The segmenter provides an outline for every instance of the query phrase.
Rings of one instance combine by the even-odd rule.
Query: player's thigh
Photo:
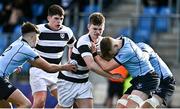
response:
[[[136,90],[140,91],[138,92],[143,92],[147,94],[148,95],[152,94],[153,91],[157,90],[157,87],[158,89],[160,83],[160,79],[156,73],[153,72],[151,73],[151,72],[144,75],[138,76],[132,79],[131,82],[133,89],[133,91]],[[133,93],[137,94],[141,94],[143,93],[134,92]]]
[[[23,93],[18,89],[17,89],[9,96],[10,97],[6,100],[13,103],[14,104],[19,105],[17,106],[24,105],[31,105],[31,101],[30,103],[29,99],[27,99]]]
[[[76,95],[77,97],[78,89],[80,89],[80,87],[79,87],[74,83],[64,80],[60,79],[57,83],[58,89],[57,87],[58,94],[57,92],[58,98],[58,105],[61,107],[67,108],[72,106],[74,102]]]
[[[91,98],[86,98],[84,99],[76,99],[75,102],[78,108],[93,108],[93,99]]]
[[[11,106],[9,102],[4,100],[0,100],[0,108],[11,108]]]

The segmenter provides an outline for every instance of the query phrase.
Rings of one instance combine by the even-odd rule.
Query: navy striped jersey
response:
[[[133,78],[139,76],[144,75],[151,71],[154,71],[154,69],[148,59],[144,57],[142,50],[130,39],[126,37],[122,37],[123,43],[122,47],[120,48],[118,52],[115,56],[114,58],[117,63],[118,61],[118,63],[123,65],[128,71],[128,72]]]
[[[89,34],[84,34],[86,35],[81,36],[75,44],[72,51],[71,60],[76,61],[72,63],[77,63],[77,67],[78,69],[77,71],[72,73],[73,72],[62,71],[62,74],[67,77],[78,79],[84,79],[89,77],[89,70],[83,58],[83,57],[88,56],[92,56],[92,53],[90,47],[91,49],[91,42],[92,40]],[[96,45],[99,47],[98,45],[100,45],[100,40],[101,42],[102,38],[100,35],[99,38],[98,37]]]
[[[10,45],[3,53],[0,57],[0,77],[7,77],[14,72],[15,69],[21,66],[26,62],[29,60],[33,61],[34,60],[37,58],[39,58],[39,55],[30,47],[26,41],[22,39],[19,39],[17,40]]]
[[[61,29],[56,31],[50,29],[48,25],[49,24],[39,24],[41,25],[37,25],[37,26],[40,31],[39,41],[36,47],[35,46],[35,51],[37,51],[39,55],[47,61],[51,63],[59,64],[61,61],[61,60],[65,46],[73,47],[74,44],[76,40],[71,29],[70,28],[63,25]]]
[[[148,53],[149,55],[149,61],[152,63],[150,64],[154,67],[156,74],[157,72],[159,77],[164,79],[169,76],[172,76],[172,73],[168,67],[163,60],[159,57],[157,53],[155,53],[155,51],[148,45],[144,43],[137,43],[138,47],[140,47],[143,51]]]

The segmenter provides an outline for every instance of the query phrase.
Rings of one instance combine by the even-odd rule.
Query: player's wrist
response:
[[[61,65],[60,68],[61,70],[65,70],[65,66],[63,65]]]

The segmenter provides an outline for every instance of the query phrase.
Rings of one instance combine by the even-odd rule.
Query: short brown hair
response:
[[[92,13],[89,17],[89,24],[98,25],[98,26],[103,24],[105,22],[105,18],[102,13],[96,12],[94,13]]]
[[[101,52],[103,58],[108,59],[113,57],[111,53],[110,53],[112,50],[112,42],[110,38],[111,37],[105,37],[101,40],[100,44],[100,48]]]
[[[29,22],[25,22],[25,24],[24,22],[21,28],[22,34],[22,35],[28,33],[33,32],[37,32],[35,33],[40,34],[40,32],[37,27],[37,26]]]
[[[59,15],[60,16],[64,16],[64,9],[60,6],[56,4],[51,5],[48,9],[48,16]]]

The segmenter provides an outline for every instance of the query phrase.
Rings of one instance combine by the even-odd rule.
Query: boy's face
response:
[[[90,36],[94,38],[97,38],[102,35],[102,34],[104,30],[104,24],[97,26],[99,25],[88,24],[88,28]]]
[[[36,34],[35,32],[33,39],[32,39],[34,43],[32,44],[32,48],[36,47],[37,44],[39,40],[39,34]]]
[[[59,30],[61,28],[64,18],[64,16],[54,15],[52,16],[48,16],[48,18],[47,18],[49,23],[48,24],[52,30]]]
[[[32,37],[30,38],[32,39],[28,40],[28,44],[33,48],[36,47],[37,44],[39,40],[39,34],[38,34],[35,32],[31,32],[26,34]]]

